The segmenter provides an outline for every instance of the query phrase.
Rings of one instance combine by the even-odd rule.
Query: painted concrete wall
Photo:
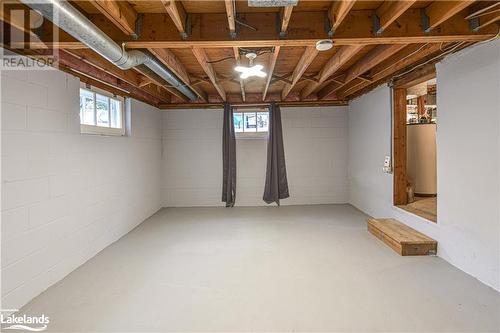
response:
[[[131,134],[125,137],[106,137],[80,134],[79,115],[79,79],[59,71],[2,71],[1,76],[2,206],[1,245],[2,307],[8,309],[20,307],[125,234],[160,208],[161,119],[160,110],[137,101],[131,100],[130,110]]]
[[[500,248],[499,179],[499,124],[500,104],[499,100],[500,82],[500,41],[483,44],[448,57],[437,66],[438,94],[437,98],[438,110],[437,149],[438,163],[438,224],[430,222],[392,206],[392,176],[382,173],[383,158],[390,152],[391,119],[390,114],[390,89],[383,86],[351,102],[349,109],[349,179],[350,203],[374,217],[394,217],[439,241],[438,255],[491,287],[500,290],[499,261]]]
[[[282,118],[285,152],[291,198],[282,201],[282,204],[300,204],[343,203],[347,201],[347,107],[319,107],[317,108],[282,108]],[[222,168],[222,110],[178,110],[165,112],[163,118],[163,206],[221,206]],[[266,205],[262,200],[265,178],[267,143],[266,139],[237,139],[237,184],[236,205]]]

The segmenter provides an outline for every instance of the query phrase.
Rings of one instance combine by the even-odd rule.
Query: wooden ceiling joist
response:
[[[329,60],[322,69],[318,76],[318,82],[310,82],[301,92],[301,98],[304,99],[312,93],[324,82],[331,76],[334,74],[363,47],[359,45],[350,45],[348,46],[341,46],[336,52]]]
[[[226,13],[231,38],[235,38],[236,36],[236,28],[235,19],[236,15],[235,4],[234,0],[225,0]]]
[[[423,45],[411,45],[373,68],[370,72],[370,77],[372,78],[372,82],[363,81],[357,82],[353,81],[349,84],[341,88],[336,94],[338,98],[343,99],[356,94],[366,88],[372,86],[376,85],[380,82],[391,77],[395,73],[427,58],[441,52],[441,44],[425,44]]]
[[[170,50],[166,49],[149,49],[149,51],[177,76],[180,80],[195,92],[202,101],[207,101],[207,94],[198,87],[191,84],[191,80],[189,75],[184,66],[181,62]]]
[[[338,1],[333,1],[328,13],[331,24],[329,34],[331,38],[334,34],[337,29],[347,16],[349,12],[355,4],[355,0],[340,0]]]
[[[89,49],[84,49],[80,50],[69,50],[63,51],[69,54],[102,70],[133,85],[139,85],[145,81],[145,77],[133,70],[122,70],[117,67],[93,51]],[[148,79],[149,83],[151,81]]]
[[[397,45],[382,45],[378,46],[366,55],[347,70],[342,85],[334,83],[329,84],[319,91],[318,98],[322,99],[341,88],[343,86],[349,83],[383,61],[396,53],[405,47],[405,45]]]
[[[500,21],[500,10],[496,10],[482,15],[478,17],[479,23],[478,27],[475,28],[474,31],[478,31],[496,22]]]
[[[131,36],[136,36],[135,27],[135,23],[137,19],[137,13],[130,4],[126,1],[102,0],[90,0],[93,6],[101,13],[105,16],[117,27],[125,34]]]
[[[417,1],[415,0],[393,1],[389,0],[383,3],[377,10],[376,13],[378,20],[378,29],[375,33],[380,34],[386,29]]]
[[[187,38],[187,34],[185,25],[186,19],[186,13],[183,6],[181,2],[177,0],[161,0],[163,4],[166,11],[172,20],[174,24],[179,32],[182,39]]]
[[[281,15],[281,22],[280,37],[285,37],[287,32],[288,27],[291,17],[293,9],[294,6],[286,6],[282,8]]]
[[[493,23],[500,20],[500,9],[491,1],[474,4],[469,12],[466,8],[475,1],[404,0],[363,3],[352,0],[339,0],[311,5],[303,0],[297,7],[265,8],[253,8],[234,0],[204,2],[194,5],[182,0],[157,0],[153,1],[89,0],[91,4],[78,3],[79,10],[114,41],[124,43],[125,49],[146,49],[174,73],[185,86],[193,90],[200,98],[196,101],[189,101],[187,97],[144,65],[122,71],[46,20],[35,35],[25,24],[18,25],[26,40],[32,35],[30,44],[20,38],[17,44],[12,44],[8,35],[3,43],[8,47],[32,48],[24,51],[48,55],[50,48],[61,48],[63,56],[60,61],[63,70],[70,71],[87,82],[107,86],[112,91],[123,91],[126,95],[143,100],[153,105],[170,105],[179,107],[219,105],[224,101],[249,106],[275,101],[300,105],[329,104],[350,99],[398,75],[415,70],[413,74],[422,72],[425,65],[439,60],[443,54],[450,53],[479,41],[489,40],[497,35],[498,27]],[[233,65],[243,63],[240,53],[249,49],[257,53],[273,51],[268,57],[265,70],[267,78],[260,80],[243,80],[233,71]],[[329,37],[333,40],[335,49],[317,56],[316,41]],[[7,21],[9,16],[0,11],[0,17]],[[210,61],[212,57],[218,59],[216,65]]]
[[[192,51],[198,62],[205,72],[222,99],[224,102],[226,99],[226,93],[224,89],[220,84],[217,77],[216,73],[206,54],[205,50],[201,48],[193,47]]]
[[[396,80],[394,80],[393,84],[395,87],[407,89],[418,84],[425,82],[432,79],[436,77],[436,71],[435,64],[431,63],[419,68]]]
[[[165,21],[165,16],[158,14],[143,14],[143,22],[141,35],[138,40],[123,40],[123,34],[110,34],[111,38],[125,42],[127,48],[186,48],[197,47],[201,48],[266,47],[282,46],[291,47],[302,47],[313,46],[320,39],[325,39],[324,20],[325,12],[299,12],[292,22],[293,29],[288,28],[287,39],[280,39],[276,31],[276,15],[245,15],[245,22],[258,30],[241,29],[237,40],[233,40],[222,27],[227,26],[227,15],[190,14],[192,25],[189,41],[172,34],[173,25],[168,29],[158,28],[170,23]],[[409,9],[398,18],[398,25],[392,23],[381,36],[373,36],[372,11],[352,11],[336,31],[332,39],[337,46],[348,45],[406,44],[415,43],[435,43],[461,41],[481,41],[494,37],[498,30],[492,25],[487,26],[476,33],[471,31],[467,20],[456,16],[449,19],[440,24],[440,28],[427,33],[423,31],[421,23],[422,18],[420,10]],[[49,40],[48,47],[80,48],[86,47],[69,36],[62,34],[57,42]],[[96,17],[93,22],[103,30],[112,32],[108,20],[102,20]],[[40,43],[40,48],[46,48],[45,44]],[[447,5],[450,1],[438,1]],[[38,47],[35,42],[32,47]]]
[[[435,1],[428,6],[425,10],[426,19],[428,22],[427,26],[423,26],[426,32],[430,32],[431,31],[470,5],[476,1],[473,0],[460,0],[456,1]]]
[[[312,62],[315,58],[319,51],[317,50],[315,46],[308,46],[305,50],[297,64],[292,75],[291,82],[290,84],[286,84],[282,92],[282,99],[284,100],[288,95],[295,85],[299,80],[307,68]]]
[[[103,70],[64,51],[61,51],[54,55],[53,55],[60,65],[65,67],[76,73],[80,74],[108,85],[129,93],[133,97],[138,97],[142,100],[146,100],[152,104],[156,104],[160,102],[166,103],[170,102],[170,95],[166,94],[162,95],[156,90],[140,88],[116,77]]]
[[[264,101],[266,97],[269,88],[273,75],[274,70],[280,50],[280,46],[278,46],[274,48],[273,53],[270,57],[270,58],[267,71],[267,77],[266,82],[262,96],[262,100]]]
[[[235,47],[234,46],[233,51],[236,63],[238,66],[241,65],[241,59],[239,51],[239,48]],[[244,83],[243,79],[239,78],[239,81],[242,99],[244,102],[246,99],[245,92]]]

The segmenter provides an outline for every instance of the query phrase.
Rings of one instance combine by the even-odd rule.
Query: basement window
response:
[[[81,133],[85,134],[106,135],[115,135],[120,136],[125,134],[124,119],[124,100],[123,98],[93,87],[89,89],[81,87],[80,90],[80,115]]]
[[[269,112],[260,110],[249,110],[241,111],[237,110],[239,111],[233,112],[233,119],[236,138],[265,138],[267,137],[269,122]]]

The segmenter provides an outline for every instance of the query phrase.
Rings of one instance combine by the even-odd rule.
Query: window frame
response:
[[[259,132],[257,131],[257,127],[255,132],[238,132],[234,129],[235,131],[235,138],[238,139],[267,139],[269,131],[269,126],[267,130],[268,131],[263,131]],[[269,109],[267,108],[246,108],[242,109],[234,108],[233,111],[233,123],[234,123],[234,114],[239,113],[243,114],[248,113],[254,113],[257,117],[257,113],[267,113],[269,117]],[[269,125],[269,119],[268,121],[268,127]],[[244,118],[241,120],[244,121]],[[234,128],[234,124],[233,124],[233,128]]]
[[[101,89],[81,83],[79,91],[79,98],[81,93],[81,89],[85,90],[93,94],[94,98],[94,118],[97,114],[96,105],[96,94],[106,97],[110,100],[114,100],[119,102],[120,108],[120,121],[121,127],[117,128],[94,125],[83,124],[80,117],[80,133],[90,135],[115,136],[125,136],[126,132],[125,119],[125,109],[126,101],[125,97],[115,95],[105,90]],[[108,117],[110,123],[111,121],[111,110],[110,103],[108,100]],[[81,111],[79,109],[79,114]]]

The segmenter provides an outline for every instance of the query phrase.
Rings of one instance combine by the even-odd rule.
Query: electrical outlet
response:
[[[383,167],[383,172],[388,173],[392,173],[391,157],[389,156],[385,156]]]

